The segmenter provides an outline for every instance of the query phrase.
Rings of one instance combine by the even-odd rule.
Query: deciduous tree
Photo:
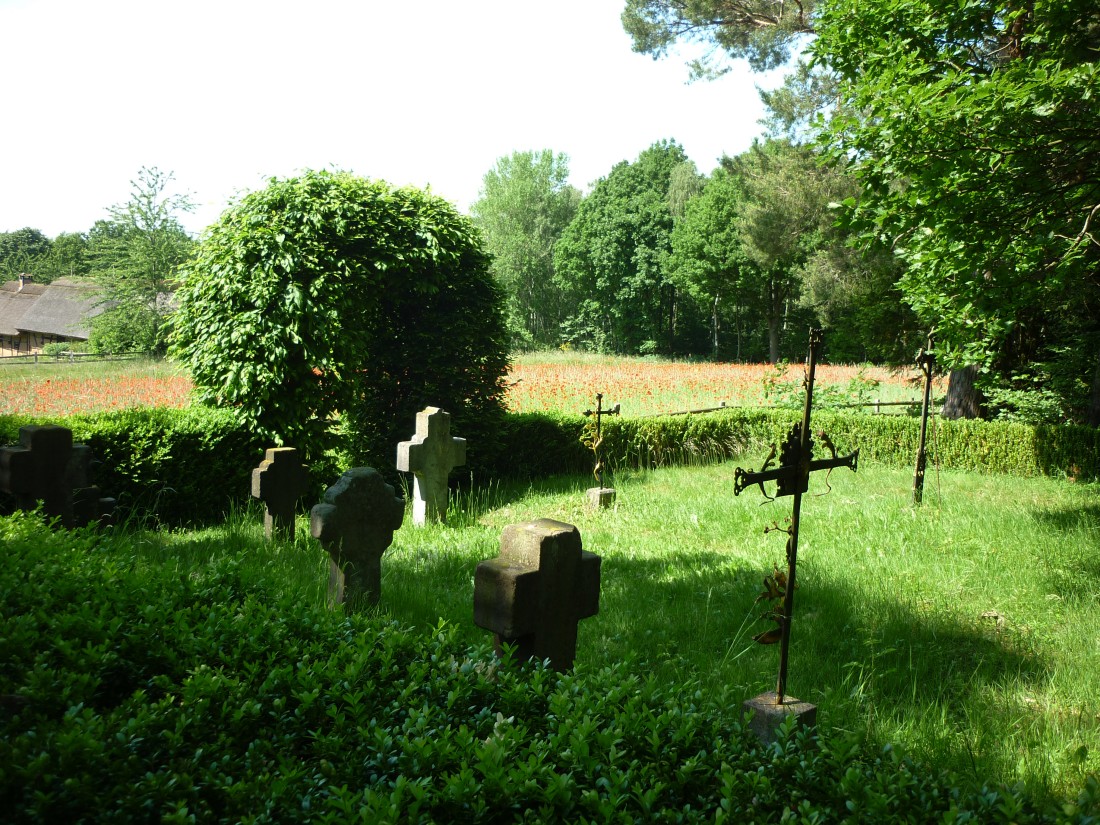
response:
[[[443,407],[454,416],[454,430],[491,449],[493,429],[502,410],[503,378],[508,368],[508,343],[503,314],[503,294],[489,272],[489,260],[472,223],[444,200],[413,188],[396,189],[343,172],[307,172],[296,178],[277,179],[231,206],[206,232],[193,261],[187,265],[173,324],[171,354],[187,365],[203,400],[229,407],[244,425],[277,443],[292,444],[316,459],[334,442],[339,426],[348,437],[341,443],[353,460],[392,468],[394,444],[407,437],[417,411],[428,405]]]
[[[821,7],[813,53],[840,75],[844,102],[829,123],[826,138],[835,156],[850,159],[862,185],[862,195],[849,201],[853,223],[869,241],[886,240],[909,265],[901,288],[920,316],[937,329],[938,346],[956,364],[979,363],[1006,379],[1040,370],[1054,383],[1062,376],[1081,389],[1065,399],[1084,414],[1089,379],[1100,374],[1100,237],[1095,230],[1100,216],[1100,7],[1062,0],[987,0],[961,4],[935,0],[830,0]],[[1086,417],[1100,425],[1100,409],[1093,408]]]
[[[674,347],[675,288],[665,275],[665,259],[669,252],[673,218],[668,197],[674,171],[688,160],[681,146],[672,141],[661,141],[642,152],[634,163],[621,162],[595,184],[592,192],[583,200],[572,223],[565,230],[555,252],[555,278],[573,312],[566,320],[566,337],[582,345],[621,353],[670,352]]]
[[[144,166],[131,183],[131,195],[128,202],[109,207],[110,220],[97,222],[89,234],[89,251],[91,274],[101,285],[103,297],[113,305],[93,321],[92,346],[101,349],[163,350],[164,345],[162,326],[170,308],[169,295],[176,285],[177,271],[194,249],[194,241],[180,223],[180,215],[193,209],[189,196],[168,192],[174,175]]]
[[[559,344],[563,306],[560,291],[554,282],[554,246],[573,217],[581,199],[580,191],[568,183],[568,156],[543,150],[538,152],[516,152],[501,158],[484,177],[479,199],[471,206],[471,215],[485,239],[487,249],[493,257],[492,271],[508,296],[510,325],[517,342],[525,346],[544,347]]]

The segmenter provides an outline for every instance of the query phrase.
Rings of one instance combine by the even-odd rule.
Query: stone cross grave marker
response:
[[[777,483],[776,497],[793,495],[792,513],[786,546],[787,568],[785,574],[779,571],[764,579],[765,589],[757,600],[782,599],[781,604],[763,615],[776,623],[776,627],[756,635],[753,639],[762,644],[780,643],[780,663],[776,690],[745,701],[745,709],[753,712],[753,726],[762,739],[768,739],[785,716],[794,715],[803,724],[814,724],[817,709],[812,705],[786,696],[787,667],[796,573],[801,497],[807,490],[811,472],[843,466],[857,470],[858,450],[847,456],[839,457],[829,437],[822,432],[817,435],[833,456],[827,459],[812,459],[813,444],[810,427],[815,370],[822,342],[820,330],[811,329],[805,386],[806,392],[802,422],[791,429],[780,453],[780,466],[768,469],[776,450],[774,445],[760,472],[735,468],[734,496],[757,483],[765,497],[764,483],[771,480]]]
[[[41,499],[46,515],[60,518],[67,526],[72,520],[72,488],[70,482],[69,466],[73,448],[72,431],[56,425],[33,425],[20,428],[19,445],[0,448],[0,488],[13,496],[19,509],[32,510]]]
[[[324,500],[311,509],[311,535],[318,539],[331,558],[328,596],[330,605],[346,601],[352,604],[359,602],[374,605],[379,602],[381,587],[381,557],[392,542],[394,533],[402,524],[405,502],[373,467],[351,468],[324,494]]]
[[[448,502],[448,476],[453,468],[466,463],[466,439],[450,436],[451,415],[438,407],[427,407],[416,415],[416,432],[411,440],[398,443],[397,470],[414,473],[413,506],[413,523],[422,526],[431,520],[445,522]]]
[[[549,659],[553,668],[559,671],[569,670],[575,660],[578,621],[598,614],[601,558],[583,550],[580,533],[575,526],[548,519],[540,519],[532,522],[507,526],[502,533],[499,557],[479,563],[475,571],[474,620],[476,625],[494,633],[499,653],[503,643],[515,644],[519,659]]]
[[[72,450],[68,471],[68,478],[72,493],[72,502],[73,522],[77,525],[85,525],[95,521],[104,524],[110,523],[117,502],[114,498],[102,496],[100,488],[93,483],[94,471],[99,464],[95,459],[91,447],[84,444],[74,444]]]
[[[308,472],[299,459],[297,449],[289,447],[267,448],[264,460],[253,470],[251,495],[265,503],[265,536],[269,542],[277,535],[283,538],[291,538],[294,532],[295,508],[297,500],[305,493],[308,482]]]

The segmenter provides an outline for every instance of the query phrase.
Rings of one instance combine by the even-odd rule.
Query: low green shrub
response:
[[[1100,786],[1091,779],[1076,801],[1063,805],[1028,798],[1020,788],[974,785],[905,758],[891,748],[871,754],[853,740],[788,729],[771,747],[758,744],[721,698],[705,696],[693,683],[663,684],[630,673],[630,662],[559,676],[542,665],[517,666],[495,660],[487,648],[461,646],[450,627],[416,634],[376,615],[345,616],[274,581],[245,576],[239,559],[222,555],[191,571],[144,562],[127,534],[50,531],[32,513],[0,518],[6,563],[0,568],[5,630],[0,636],[0,806],[6,822],[565,822],[876,822],[1089,823],[1100,813]]]
[[[163,408],[138,409],[71,416],[61,420],[33,420],[22,417],[0,417],[0,442],[17,443],[19,427],[32,423],[57,423],[72,429],[74,442],[90,445],[98,462],[94,480],[105,494],[117,498],[120,517],[150,518],[167,524],[208,523],[222,519],[233,501],[242,501],[250,495],[250,473],[262,457],[263,446],[235,425],[228,413],[198,406],[180,410]]]
[[[1100,478],[1100,429],[1074,425],[1029,425],[1015,422],[967,420],[950,421],[930,420],[927,437],[928,465],[960,470],[1021,475],[1062,475],[1084,479]],[[770,445],[781,443],[792,425],[801,420],[801,413],[793,410],[732,409],[704,414],[647,418],[609,418],[603,423],[604,453],[612,463],[633,467],[653,467],[729,458],[756,450],[764,458]],[[859,448],[861,459],[893,466],[915,465],[920,420],[909,416],[875,415],[823,410],[814,414],[812,425],[815,432],[825,430],[842,455]],[[818,445],[814,454],[824,456],[824,446]]]

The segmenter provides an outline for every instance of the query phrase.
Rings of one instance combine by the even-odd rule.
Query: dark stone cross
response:
[[[786,548],[787,568],[785,575],[781,573],[765,578],[765,591],[757,601],[767,598],[782,598],[782,606],[769,611],[765,616],[776,622],[777,627],[753,637],[764,644],[780,643],[780,664],[776,690],[746,703],[757,703],[752,709],[772,714],[767,705],[777,706],[796,705],[807,708],[814,707],[793,699],[785,703],[788,656],[796,574],[798,537],[802,494],[808,490],[809,477],[812,472],[844,466],[856,471],[859,449],[847,456],[838,456],[832,442],[823,432],[818,434],[821,441],[830,451],[831,458],[814,460],[810,425],[815,371],[822,341],[821,332],[811,328],[807,369],[805,381],[806,393],[802,422],[793,426],[781,449],[779,466],[768,469],[776,451],[775,445],[760,471],[735,469],[734,495],[738,495],[747,487],[758,483],[766,498],[772,499],[764,490],[764,482],[775,481],[777,485],[776,497],[793,496],[793,507]]]
[[[20,445],[0,448],[0,488],[13,496],[19,509],[34,509],[38,501],[43,501],[43,510],[47,515],[60,518],[65,525],[71,524],[73,518],[71,485],[69,467],[73,449],[72,431],[56,425],[34,425],[20,428]]]
[[[498,654],[504,643],[515,645],[519,659],[549,659],[554,670],[565,671],[572,667],[576,651],[578,621],[598,613],[601,557],[582,550],[581,535],[575,526],[548,519],[540,519],[527,523],[507,526],[502,533],[499,557],[479,563],[475,571],[474,620],[476,625],[494,633]]]
[[[100,464],[94,457],[91,447],[84,444],[74,444],[70,458],[68,478],[72,489],[72,504],[73,522],[77,525],[84,525],[94,522],[105,524],[111,523],[117,499],[102,496],[100,488],[93,483],[94,470]]]
[[[381,587],[381,557],[392,542],[394,532],[400,528],[403,518],[405,502],[373,467],[351,468],[325,493],[323,502],[311,509],[311,533],[331,556],[329,590],[329,601],[333,604],[346,601],[353,604],[360,601],[370,605],[378,604]]]
[[[284,538],[291,538],[294,532],[295,510],[296,503],[306,490],[308,483],[308,471],[300,462],[297,449],[289,447],[267,448],[264,460],[253,470],[251,494],[265,504],[265,536],[270,542],[276,534]]]
[[[415,434],[412,439],[398,444],[397,470],[414,473],[413,504],[413,523],[424,526],[427,522],[445,521],[448,502],[448,475],[454,467],[466,464],[466,439],[450,436],[451,415],[438,407],[428,407],[417,414]]]

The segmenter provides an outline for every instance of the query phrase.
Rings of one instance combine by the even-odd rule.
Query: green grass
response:
[[[0,361],[0,386],[10,382],[27,380],[66,379],[92,379],[123,378],[132,379],[137,377],[152,378],[185,375],[187,371],[179,365],[167,360],[142,356],[131,358],[124,357],[107,360],[98,360],[92,357],[84,357],[71,362],[65,358],[58,359],[42,356],[38,363],[23,360],[7,362]]]
[[[834,472],[831,494],[805,496],[788,692],[818,705],[821,726],[858,733],[873,747],[893,742],[914,757],[983,780],[1022,781],[1034,792],[1070,794],[1100,768],[1100,699],[1097,660],[1100,619],[1100,487],[1054,480],[929,473],[923,508],[911,506],[911,475],[906,471],[863,467],[858,474]],[[764,575],[783,562],[783,535],[763,535],[765,527],[790,515],[790,499],[762,504],[757,491],[733,498],[733,464],[618,474],[616,507],[595,512],[585,505],[586,478],[552,479],[520,487],[496,486],[457,495],[448,526],[413,527],[408,518],[383,560],[382,611],[404,624],[429,631],[443,619],[471,641],[486,637],[472,622],[473,575],[477,562],[496,556],[503,526],[545,516],[578,525],[586,548],[603,558],[600,614],[581,623],[577,667],[624,661],[635,671],[675,683],[691,678],[732,705],[774,687],[779,650],[754,644],[750,636],[766,627],[753,604]],[[258,513],[254,511],[212,531],[146,536],[148,551],[160,563],[199,568],[224,555],[240,556],[247,575],[290,578],[306,600],[322,600],[326,560],[300,517],[296,543],[264,547]],[[817,478],[810,493],[826,489]]]

